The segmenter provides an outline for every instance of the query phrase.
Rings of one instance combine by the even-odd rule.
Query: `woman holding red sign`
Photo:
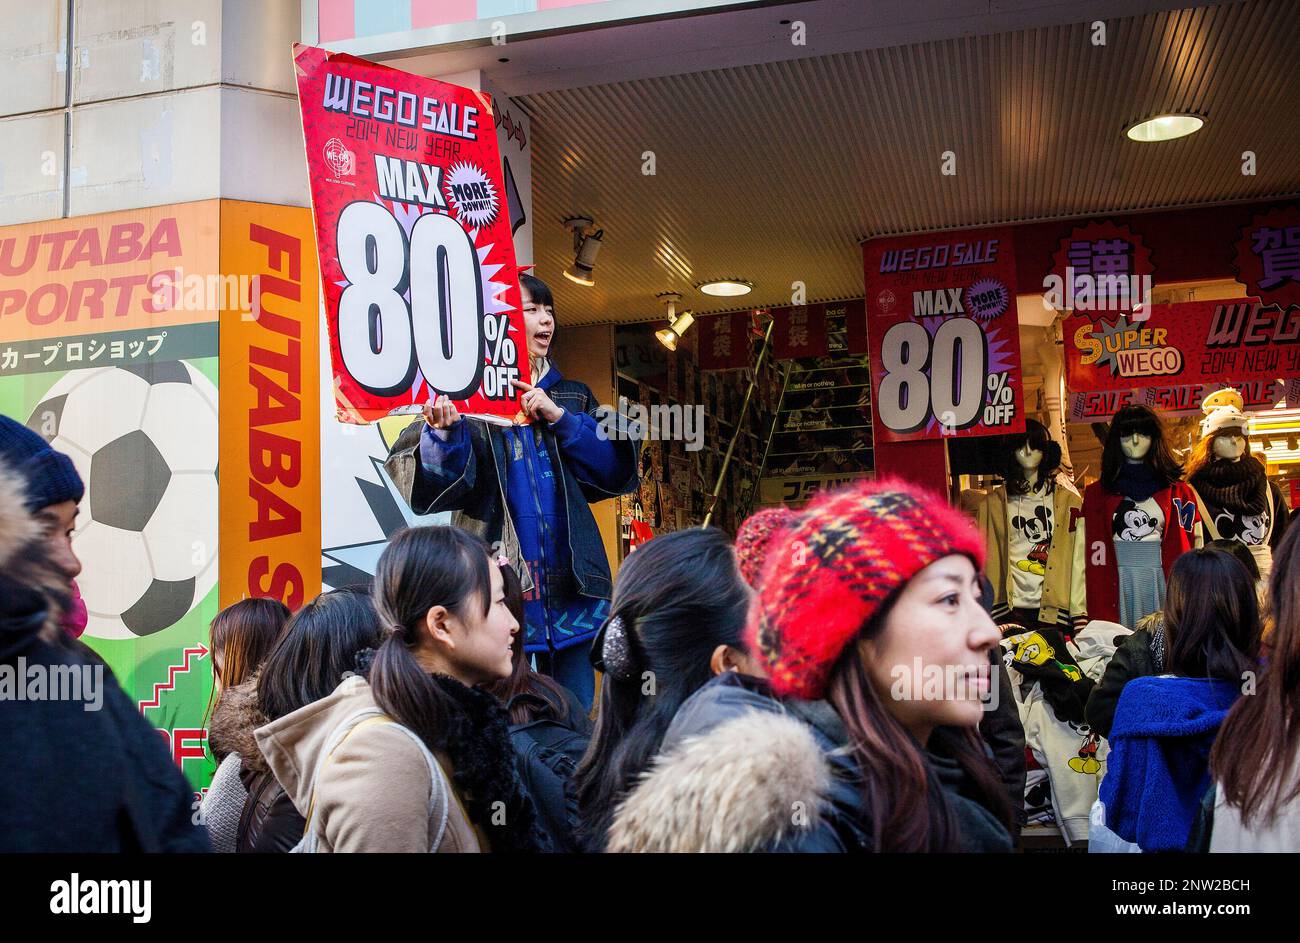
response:
[[[541,665],[589,705],[595,692],[586,649],[608,613],[612,581],[602,539],[588,504],[638,489],[639,437],[618,415],[609,422],[589,386],[562,376],[550,355],[557,327],[552,292],[542,280],[523,274],[521,291],[533,383],[514,381],[523,392],[517,425],[503,427],[460,415],[446,395],[425,406],[423,422],[413,423],[399,436],[385,464],[389,474],[417,514],[454,511],[453,522],[492,543],[519,572],[525,593],[525,651],[543,656]]]

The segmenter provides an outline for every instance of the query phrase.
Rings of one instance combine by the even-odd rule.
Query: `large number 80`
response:
[[[968,428],[979,420],[984,400],[985,375],[987,371],[987,343],[981,328],[970,318],[953,318],[942,323],[932,338],[921,324],[913,321],[896,324],[882,338],[881,363],[885,373],[878,392],[878,410],[883,424],[894,433],[908,433],[918,431],[933,417],[939,417],[946,427],[956,430]]]
[[[343,366],[361,387],[376,396],[395,396],[411,389],[417,366],[430,384],[453,399],[465,399],[479,388],[484,368],[483,299],[477,253],[468,233],[451,217],[433,212],[416,219],[408,242],[404,229],[388,209],[374,202],[357,201],[347,205],[340,215],[336,230],[336,249],[340,266],[349,284],[339,297],[338,338]],[[410,303],[404,297],[409,287]]]

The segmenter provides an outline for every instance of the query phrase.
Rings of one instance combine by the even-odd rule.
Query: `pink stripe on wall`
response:
[[[412,29],[477,20],[477,0],[411,0],[411,25]]]
[[[355,38],[355,0],[319,0],[318,17],[319,42],[325,43],[338,40]]]

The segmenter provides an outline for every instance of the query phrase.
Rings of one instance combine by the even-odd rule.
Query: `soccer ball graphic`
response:
[[[73,371],[58,381],[35,408],[27,424],[72,458],[86,486],[73,537],[73,549],[84,566],[77,582],[89,613],[86,635],[109,639],[128,639],[158,632],[178,622],[212,590],[217,574],[218,495],[217,490],[218,433],[216,388],[201,372],[180,360]]]

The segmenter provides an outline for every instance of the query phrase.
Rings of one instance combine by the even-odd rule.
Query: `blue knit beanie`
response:
[[[25,478],[28,496],[27,505],[29,512],[69,500],[80,502],[84,494],[84,484],[70,457],[51,448],[41,435],[7,416],[0,415],[0,455]]]

